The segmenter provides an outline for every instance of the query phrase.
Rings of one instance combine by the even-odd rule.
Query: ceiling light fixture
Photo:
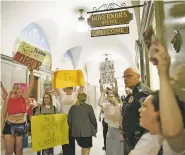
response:
[[[86,22],[84,16],[83,18],[83,14],[84,10],[82,9],[79,10],[80,13],[80,17],[78,19],[77,28],[77,32],[87,32],[88,30]]]

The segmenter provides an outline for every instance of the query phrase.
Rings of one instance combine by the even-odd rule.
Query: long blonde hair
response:
[[[85,103],[87,96],[85,93],[78,93],[77,99],[78,99],[75,104],[77,106],[81,105],[81,104]]]

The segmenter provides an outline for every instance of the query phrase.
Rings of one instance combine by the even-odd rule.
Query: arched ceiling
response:
[[[52,59],[52,69],[60,68],[60,61],[63,54],[70,49],[77,46],[82,48],[80,57],[77,65],[80,69],[84,63],[92,62],[89,64],[93,65],[93,62],[102,60],[105,53],[110,53],[113,60],[121,63],[118,66],[122,67],[130,65],[134,65],[135,49],[135,41],[138,37],[138,33],[136,21],[135,13],[133,9],[129,9],[130,12],[133,13],[133,19],[128,26],[130,27],[130,34],[125,35],[111,36],[90,38],[90,26],[89,31],[84,33],[76,32],[76,28],[78,20],[79,14],[78,9],[83,8],[87,11],[91,11],[93,7],[98,7],[103,4],[107,4],[111,2],[114,2],[118,4],[125,2],[127,6],[132,5],[130,0],[125,1],[115,0],[81,0],[69,1],[57,0],[55,1],[51,0],[49,1],[10,1],[12,2],[4,1],[1,2],[2,22],[2,37],[1,41],[2,49],[2,54],[12,56],[12,51],[13,45],[17,37],[21,31],[23,29],[29,24],[33,22],[39,25],[43,30],[47,38],[51,49]],[[90,15],[84,14],[84,17],[86,18]],[[124,65],[124,61],[120,61],[120,59],[127,61]]]

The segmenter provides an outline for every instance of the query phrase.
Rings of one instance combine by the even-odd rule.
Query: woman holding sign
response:
[[[28,68],[30,71],[30,84],[29,86],[23,94],[23,91],[21,85],[17,84],[14,84],[12,92],[12,95],[6,100],[2,110],[1,117],[1,130],[3,135],[5,146],[5,155],[12,155],[14,151],[14,146],[16,146],[15,150],[16,154],[17,155],[23,155],[23,142],[22,144],[23,138],[24,133],[25,135],[26,129],[26,124],[25,115],[27,111],[26,105],[27,106],[26,100],[29,98],[34,82],[34,78],[33,69],[28,67]]]
[[[124,150],[123,149],[123,138],[120,129],[120,125],[121,115],[120,110],[121,112],[121,106],[120,99],[117,93],[113,91],[109,92],[107,95],[107,100],[103,99],[105,98],[105,90],[103,90],[99,99],[98,104],[103,110],[108,124],[108,132],[106,138],[106,155],[122,155]]]
[[[57,113],[57,109],[56,108],[53,104],[52,97],[50,93],[45,93],[43,97],[43,100],[42,104],[38,109],[35,114],[36,115],[46,115],[55,114]],[[54,148],[50,148],[42,150],[42,155],[54,155]],[[40,155],[41,154],[40,150],[38,153],[37,151],[37,155]]]

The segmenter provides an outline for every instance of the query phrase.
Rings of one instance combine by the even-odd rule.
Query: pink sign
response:
[[[14,83],[20,85],[23,91],[23,94],[25,92],[28,87],[28,84],[24,83]]]

